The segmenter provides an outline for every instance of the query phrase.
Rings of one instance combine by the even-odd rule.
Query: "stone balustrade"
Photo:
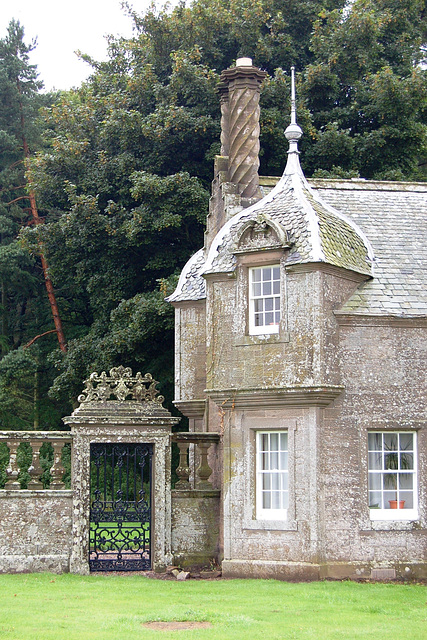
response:
[[[49,470],[50,476],[49,490],[60,490],[66,488],[63,479],[65,471],[62,461],[62,453],[65,445],[72,442],[72,437],[69,432],[39,431],[0,431],[0,443],[5,443],[9,450],[9,460],[6,470],[7,480],[4,489],[9,490],[21,490],[21,483],[19,479],[24,471],[29,474],[28,490],[43,490],[44,486],[41,477],[45,469],[42,468],[40,458],[40,450],[45,443],[50,443],[53,449],[53,463]],[[18,460],[18,448],[22,443],[26,443],[31,447],[32,455],[30,466],[20,468]]]
[[[180,432],[172,434],[172,441],[176,443],[179,449],[179,464],[176,472],[179,480],[175,485],[175,490],[187,490],[192,488],[190,481],[191,470],[188,461],[188,456],[190,445],[196,446],[196,456],[199,461],[199,465],[196,470],[195,489],[200,490],[211,490],[212,486],[209,480],[212,470],[208,463],[208,451],[211,445],[219,442],[219,434],[215,433],[201,432]]]

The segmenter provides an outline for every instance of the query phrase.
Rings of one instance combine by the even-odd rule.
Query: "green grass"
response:
[[[124,640],[181,638],[219,640],[279,640],[296,639],[325,640],[356,639],[425,640],[427,625],[426,588],[421,584],[363,584],[348,582],[289,583],[261,580],[188,581],[184,582],[156,580],[140,575],[94,575],[83,577],[72,575],[24,574],[0,576],[0,640]],[[153,620],[176,621],[191,620],[212,622],[212,628],[174,631],[146,629],[141,624]]]

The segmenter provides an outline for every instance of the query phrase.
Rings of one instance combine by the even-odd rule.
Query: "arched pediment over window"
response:
[[[268,216],[261,213],[256,219],[245,222],[240,229],[237,235],[232,252],[236,254],[243,253],[247,253],[277,249],[284,249],[289,248],[291,244],[288,233],[284,230],[282,226]]]

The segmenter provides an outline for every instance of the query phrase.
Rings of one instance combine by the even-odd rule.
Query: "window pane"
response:
[[[382,434],[380,433],[369,433],[368,436],[368,450],[371,451],[381,451],[382,449]]]
[[[281,450],[287,450],[288,437],[287,433],[281,433],[280,436],[280,446]]]
[[[264,474],[263,477],[263,489],[266,490],[270,490],[271,488],[271,475],[269,474]]]
[[[374,470],[378,469],[379,470],[383,469],[382,468],[382,454],[380,453],[369,453],[369,469]]]
[[[283,491],[287,491],[288,489],[288,473],[282,473],[281,475],[281,479],[282,485],[281,487]]]
[[[266,267],[262,269],[262,278],[264,282],[266,281],[270,281],[271,279],[271,269],[270,267]]]
[[[253,295],[254,297],[261,296],[261,283],[256,282],[254,283],[253,284]]]
[[[413,498],[413,494],[414,495],[412,491],[401,491],[399,494],[399,500],[403,500],[404,502],[403,508],[407,509],[411,509],[414,508]]]
[[[273,274],[273,280],[279,280],[280,278],[280,267],[278,266],[274,266],[272,270]]]
[[[278,470],[279,468],[279,453],[276,451],[272,451],[271,454],[270,461],[272,470]]]
[[[265,296],[270,296],[272,293],[272,285],[271,281],[263,282],[262,293]]]
[[[270,436],[270,450],[273,451],[278,451],[279,449],[279,434],[277,433],[271,433]]]
[[[386,451],[396,451],[398,447],[398,434],[394,433],[384,433],[384,447]]]
[[[255,282],[261,282],[261,269],[257,268],[259,269],[253,269],[252,272],[252,281]]]
[[[402,451],[413,451],[413,434],[411,433],[401,433],[400,436],[399,440],[400,448]]]
[[[280,454],[280,469],[283,470],[287,470],[288,466],[288,454],[286,451],[282,451]]]
[[[271,509],[271,495],[268,491],[268,493],[263,493],[262,505],[264,509]]]
[[[280,501],[281,503],[280,496],[280,492],[278,491],[274,491],[272,494],[272,508],[275,509],[280,509]]]
[[[398,484],[398,479],[397,473],[386,473],[384,474],[383,475],[383,487],[385,490],[390,489],[396,489]]]
[[[412,489],[413,487],[413,474],[410,474],[402,473],[400,474],[399,475],[399,489]]]
[[[376,490],[381,489],[382,483],[382,474],[376,473],[369,473],[369,489],[374,490]]]
[[[399,457],[397,453],[393,452],[389,453],[385,453],[384,459],[385,469],[395,470],[399,468]]]
[[[369,493],[369,507],[372,508],[382,508],[381,497],[381,492],[377,492],[371,491]]]
[[[269,470],[269,453],[262,453],[262,469],[265,470]]]
[[[265,311],[272,311],[273,309],[273,298],[269,297],[271,298],[266,298],[264,302],[265,302]]]
[[[262,434],[261,437],[261,443],[262,451],[268,451],[269,447],[269,438],[268,434]]]
[[[406,470],[409,469],[413,469],[414,467],[414,458],[412,453],[402,452],[400,455],[400,469]]]
[[[272,489],[276,491],[278,491],[280,488],[280,477],[278,473],[274,473],[276,474],[272,474],[271,478],[272,484]]]

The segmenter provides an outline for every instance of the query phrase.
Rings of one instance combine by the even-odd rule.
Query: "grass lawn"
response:
[[[427,640],[427,595],[425,586],[416,584],[361,584],[349,582],[319,582],[294,584],[270,580],[168,581],[151,579],[141,575],[93,575],[86,577],[72,575],[22,574],[0,576],[0,640],[123,640],[184,638],[217,640],[328,639],[352,639]],[[185,621],[210,621],[211,628],[179,630],[145,628],[143,624],[150,621]]]

